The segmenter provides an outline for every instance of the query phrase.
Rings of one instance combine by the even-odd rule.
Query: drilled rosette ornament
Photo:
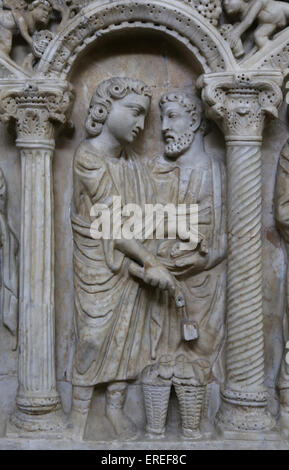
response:
[[[53,38],[54,36],[52,32],[48,30],[42,30],[34,33],[33,38],[32,51],[34,56],[38,58],[41,58],[44,52]]]

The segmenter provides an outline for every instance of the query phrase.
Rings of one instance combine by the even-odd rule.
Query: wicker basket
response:
[[[143,383],[143,390],[145,406],[147,421],[146,430],[148,437],[164,437],[165,428],[169,401],[170,395],[171,385],[167,386],[149,385]]]
[[[182,424],[182,430],[184,437],[191,438],[195,438],[200,437],[199,427],[200,423],[203,404],[205,390],[205,386],[186,385],[174,383],[176,394],[179,402]]]

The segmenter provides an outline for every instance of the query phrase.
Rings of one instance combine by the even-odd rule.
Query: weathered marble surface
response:
[[[232,18],[226,2],[222,11],[220,2],[212,0],[214,15],[210,16],[202,1],[175,0],[143,2],[94,0],[96,1],[50,2],[48,24],[37,25],[39,32],[48,32],[39,45],[35,35],[32,49],[16,30],[11,53],[8,35],[1,30],[0,53],[0,101],[2,121],[0,128],[0,166],[6,179],[8,192],[8,222],[18,241],[24,257],[20,258],[20,350],[13,351],[13,339],[3,324],[3,312],[0,308],[0,448],[101,448],[101,441],[109,448],[195,448],[287,448],[287,388],[283,399],[285,418],[281,423],[282,439],[279,420],[280,400],[277,384],[288,333],[285,296],[287,260],[285,243],[276,228],[274,201],[276,172],[280,153],[289,136],[287,107],[283,80],[288,70],[289,27],[286,13],[282,23],[266,23],[261,13],[273,7],[280,13],[287,7],[285,2],[258,0],[261,8],[253,16],[268,26],[269,41],[260,42],[253,30],[244,26],[242,31],[224,27]],[[246,178],[254,184],[244,192],[255,191],[252,204],[256,231],[249,235],[240,272],[249,264],[250,241],[258,244],[258,254],[253,250],[253,270],[259,273],[256,290],[260,299],[256,316],[252,299],[241,286],[239,290],[234,283],[227,283],[227,317],[238,318],[234,307],[236,299],[249,298],[249,305],[236,302],[247,320],[259,318],[257,327],[234,339],[234,323],[225,320],[230,346],[228,351],[224,340],[214,368],[216,379],[210,387],[209,414],[211,425],[216,420],[224,435],[210,441],[207,434],[199,441],[182,443],[180,436],[180,415],[175,393],[171,396],[166,429],[167,441],[143,443],[143,438],[130,443],[116,439],[115,431],[105,415],[105,386],[101,384],[95,388],[84,437],[88,443],[65,438],[72,402],[73,338],[74,326],[73,237],[71,225],[73,186],[73,156],[78,146],[86,137],[84,123],[90,100],[98,84],[107,79],[119,76],[141,80],[152,89],[151,106],[143,133],[137,143],[137,152],[143,160],[163,153],[159,100],[163,94],[179,88],[201,94],[211,126],[205,140],[205,150],[226,166],[229,183],[229,199],[226,203],[228,217],[235,222],[246,205],[241,205],[243,182]],[[146,420],[141,383],[129,383],[124,411],[132,417],[142,437]],[[244,158],[244,148],[250,164],[255,161],[254,174],[242,174],[239,179],[230,163]],[[247,339],[251,337],[252,357],[255,353],[260,367],[248,369],[246,359],[239,358]],[[241,433],[246,430],[256,434],[256,441],[245,442]],[[0,12],[0,18],[16,13],[4,4]],[[233,267],[236,262],[236,246],[232,243],[229,258]],[[251,2],[235,2],[247,10]],[[53,442],[50,432],[59,434],[59,440]],[[39,311],[46,322],[37,323]],[[22,14],[29,15],[23,2]],[[44,341],[37,341],[36,331]],[[38,440],[40,435],[48,441]]]
[[[177,443],[174,441],[171,443],[167,441],[161,441],[152,445],[149,441],[134,441],[133,445],[130,443],[119,441],[110,442],[106,441],[93,442],[83,441],[83,442],[68,440],[55,440],[49,439],[45,440],[34,439],[28,440],[24,438],[22,439],[0,439],[0,449],[3,450],[94,450],[103,451],[104,447],[107,451],[130,450],[137,450],[150,451],[155,450],[160,452],[163,450],[167,451],[182,450],[190,452],[196,450],[288,450],[288,446],[286,442],[278,441],[273,442],[268,440],[267,441],[255,442],[243,440],[233,441],[235,440],[198,441],[187,443]]]

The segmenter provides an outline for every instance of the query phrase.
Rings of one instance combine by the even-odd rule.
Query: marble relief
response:
[[[287,2],[271,0],[36,0],[26,1],[1,0],[0,5],[0,137],[3,147],[0,156],[0,339],[1,449],[12,439],[14,448],[40,438],[43,446],[95,448],[100,444],[161,449],[164,443],[175,448],[239,448],[287,448],[289,443],[288,320],[288,123],[286,93],[289,58],[289,11]]]

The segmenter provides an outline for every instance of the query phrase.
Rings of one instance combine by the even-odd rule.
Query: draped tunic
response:
[[[137,379],[145,367],[156,362],[164,355],[170,354],[176,359],[181,353],[190,361],[201,361],[201,369],[207,371],[207,381],[219,349],[223,333],[224,283],[225,270],[221,262],[224,258],[226,245],[225,232],[223,171],[218,163],[209,160],[205,166],[192,169],[187,192],[180,198],[179,183],[179,170],[176,165],[160,157],[149,162],[142,162],[133,154],[123,155],[119,158],[99,155],[87,139],[79,146],[74,159],[74,207],[72,218],[74,249],[75,325],[76,336],[73,385],[90,386],[102,383]],[[92,206],[96,204],[105,204],[113,215],[113,196],[120,196],[122,206],[131,203],[138,204],[143,209],[145,204],[176,204],[183,203],[200,205],[199,222],[201,231],[206,238],[209,253],[206,266],[200,274],[192,274],[190,265],[182,271],[175,271],[169,253],[176,240],[162,240],[146,239],[140,240],[146,249],[157,256],[160,262],[169,269],[175,277],[186,299],[188,318],[198,322],[199,328],[199,339],[195,342],[185,342],[182,336],[182,318],[169,294],[147,285],[130,275],[128,269],[132,260],[117,249],[113,239],[92,239],[90,231],[92,220],[90,215]]]
[[[198,272],[194,271],[189,264],[180,269],[176,268],[174,260],[170,255],[175,240],[158,240],[156,250],[157,255],[161,263],[165,265],[176,278],[179,290],[183,293],[186,301],[186,320],[196,322],[199,330],[199,339],[192,341],[185,341],[183,337],[182,323],[183,319],[176,307],[174,300],[165,292],[157,292],[158,299],[152,300],[150,306],[151,328],[151,352],[155,362],[161,357],[166,356],[174,361],[179,357],[190,364],[196,363],[195,371],[201,382],[206,383],[213,379],[212,369],[219,353],[224,335],[225,279],[226,272],[224,260],[226,253],[225,185],[225,170],[222,164],[208,154],[205,159],[195,155],[195,164],[192,160],[191,168],[185,170],[189,172],[187,188],[181,191],[180,182],[180,169],[176,162],[167,160],[162,156],[157,156],[149,163],[150,173],[154,182],[157,201],[164,205],[168,203],[189,205],[198,204],[198,231],[205,240],[208,251],[206,265]],[[185,258],[189,254],[184,252],[178,259]]]
[[[147,336],[149,329],[146,312],[149,295],[139,281],[129,275],[128,268],[131,260],[115,248],[114,239],[104,240],[91,238],[90,230],[92,219],[89,214],[94,204],[107,204],[112,216],[113,209],[112,202],[113,196],[120,196],[122,205],[134,202],[142,208],[144,204],[154,202],[150,176],[145,167],[132,155],[123,155],[119,158],[98,155],[91,143],[87,139],[80,146],[76,152],[74,160],[74,210],[72,216],[74,247],[75,326],[76,337],[73,385],[88,386],[108,382],[135,379],[144,367],[144,358],[142,352],[142,338]],[[148,246],[152,240],[143,242]]]

